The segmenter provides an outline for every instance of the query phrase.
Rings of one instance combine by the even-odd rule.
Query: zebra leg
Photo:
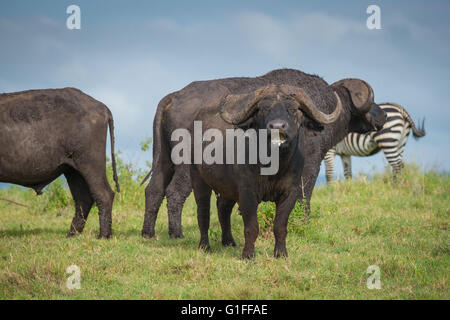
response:
[[[393,175],[394,182],[396,182],[398,174],[399,174],[404,166],[403,157],[403,155],[405,148],[410,132],[410,127],[406,126],[403,131],[401,139],[399,141],[399,146],[397,150],[397,158],[395,162],[391,164],[391,165],[393,169]]]
[[[347,179],[351,180],[352,178],[351,160],[351,156],[347,155],[341,155],[344,171],[344,177]]]
[[[333,181],[334,175],[334,160],[336,152],[335,149],[330,149],[326,154],[324,158],[324,161],[326,169],[326,176],[327,184],[329,184]]]
[[[393,181],[396,182],[397,182],[397,178],[399,174],[400,174],[403,167],[404,167],[402,154],[400,154],[396,162],[391,164],[393,171]]]
[[[392,168],[393,177],[393,181],[395,182],[397,181],[397,177],[400,172],[402,167],[403,167],[403,157],[401,153],[400,154],[398,150],[392,151],[388,151],[384,149],[382,150],[384,151],[387,161],[388,159],[388,162]]]

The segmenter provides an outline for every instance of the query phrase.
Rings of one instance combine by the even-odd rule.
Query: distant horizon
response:
[[[324,174],[320,174],[317,178],[315,186],[319,186],[327,184],[326,183],[326,177]],[[380,172],[376,172],[369,174],[361,172],[360,171],[357,175],[353,175],[353,178],[356,178],[362,175],[367,175],[369,181],[373,178],[374,174],[378,173],[382,173]],[[450,175],[450,171],[442,171],[431,169],[440,175]],[[0,189],[3,188],[8,188],[13,184],[5,183],[1,183],[0,181]],[[335,180],[344,180],[344,176],[342,175],[336,176],[336,173],[335,176]],[[336,166],[336,162],[335,160],[335,164]],[[144,186],[141,187],[144,188]],[[323,167],[323,162],[322,165]],[[338,165],[340,164],[339,162]]]

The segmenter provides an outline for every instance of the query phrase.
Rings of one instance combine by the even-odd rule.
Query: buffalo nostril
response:
[[[288,127],[288,123],[285,121],[280,119],[276,119],[269,122],[267,126],[268,129],[276,129],[286,131]]]

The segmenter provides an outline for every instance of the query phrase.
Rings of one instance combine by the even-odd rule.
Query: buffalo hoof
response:
[[[233,238],[229,239],[223,239],[222,241],[222,245],[225,246],[230,246],[235,247],[236,245],[236,244]]]
[[[287,258],[288,256],[288,254],[286,248],[275,248],[274,253],[274,257],[277,258]]]
[[[210,252],[211,248],[210,250],[210,244],[208,243],[203,243],[201,241],[198,247],[199,249],[204,251],[206,252]]]
[[[184,238],[183,234],[180,230],[179,232],[169,232],[169,237],[175,239],[179,239]]]
[[[247,250],[243,249],[245,250],[243,251],[241,259],[243,260],[247,260],[254,259],[255,255],[254,250]]]
[[[141,235],[142,235],[143,238],[149,239],[154,237],[155,236],[155,232],[154,231],[152,232],[142,231]]]
[[[112,234],[107,234],[103,235],[99,234],[97,237],[97,239],[110,239],[112,236]]]

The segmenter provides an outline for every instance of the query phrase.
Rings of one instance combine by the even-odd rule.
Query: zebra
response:
[[[395,180],[396,176],[403,166],[403,153],[411,128],[415,139],[425,136],[424,123],[424,118],[421,125],[418,129],[407,112],[401,105],[393,103],[383,103],[378,105],[386,112],[387,116],[386,122],[382,129],[378,131],[373,131],[366,134],[352,133],[348,135],[334,147],[328,151],[324,158],[326,169],[326,174],[327,184],[333,180],[334,162],[334,158],[336,154],[340,155],[343,163],[345,178],[351,179],[352,175],[351,166],[351,156],[369,156],[378,153],[381,149],[390,165],[391,165]]]

